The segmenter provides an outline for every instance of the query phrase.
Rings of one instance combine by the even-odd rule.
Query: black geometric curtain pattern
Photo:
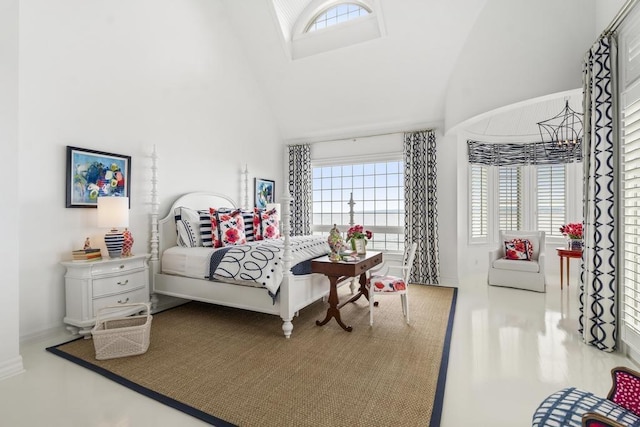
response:
[[[616,350],[617,323],[616,285],[619,279],[617,275],[616,250],[615,203],[616,185],[615,138],[616,108],[615,92],[617,74],[615,69],[617,50],[614,36],[608,35],[597,41],[586,55],[583,73],[584,81],[584,194],[584,248],[582,258],[582,267],[581,282],[579,294],[580,320],[579,330],[585,343],[592,345],[601,350],[611,352]]]
[[[561,164],[582,161],[582,142],[577,143],[575,149],[566,151],[557,149],[549,149],[549,142],[521,143],[488,143],[471,140],[467,140],[469,163],[493,166],[530,165]]]
[[[289,191],[292,197],[291,206],[291,235],[311,235],[311,209],[312,187],[311,150],[309,143],[304,145],[295,145],[289,146]]]
[[[418,244],[410,279],[411,283],[434,284],[439,284],[439,253],[436,182],[437,165],[436,160],[436,140],[435,133],[430,130],[405,133],[403,150],[404,164],[405,194],[405,248],[414,242]]]

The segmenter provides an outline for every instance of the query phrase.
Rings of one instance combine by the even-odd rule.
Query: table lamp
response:
[[[110,228],[111,230],[104,237],[105,242],[110,258],[117,258],[121,257],[122,250],[124,239],[123,232],[117,230],[120,227],[128,227],[129,223],[129,201],[128,197],[98,197],[97,201],[98,219],[98,226],[102,228]]]

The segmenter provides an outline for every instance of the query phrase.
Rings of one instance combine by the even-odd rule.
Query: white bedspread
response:
[[[282,259],[284,252],[284,239],[279,239],[260,241],[217,249],[201,247],[194,248],[174,247],[165,250],[162,255],[162,273],[167,274],[173,274],[193,278],[214,280],[248,286],[268,288],[269,292],[275,295],[283,278]],[[291,241],[291,253],[292,257],[291,266],[295,266],[305,261],[325,255],[330,251],[325,237],[319,236],[292,236]],[[209,277],[212,263],[216,267],[211,277]],[[212,256],[216,250],[218,259]]]

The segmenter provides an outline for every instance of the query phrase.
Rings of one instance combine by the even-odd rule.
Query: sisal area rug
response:
[[[363,298],[341,309],[341,317],[346,324],[353,326],[353,332],[344,332],[334,320],[321,327],[315,325],[315,320],[324,318],[327,304],[319,301],[301,311],[293,321],[294,329],[291,339],[283,338],[280,317],[194,302],[154,315],[149,349],[146,354],[102,361],[96,360],[92,340],[81,339],[51,347],[47,350],[161,402],[217,426],[237,425],[244,426],[439,426],[441,416],[450,342],[457,292],[455,288],[415,285],[410,288],[410,325],[404,323],[399,296],[380,297],[374,316],[374,326],[369,327],[368,302]],[[348,285],[341,288],[341,301],[348,297]]]

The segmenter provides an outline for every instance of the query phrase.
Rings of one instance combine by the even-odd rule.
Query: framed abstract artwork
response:
[[[260,208],[266,208],[267,203],[274,203],[275,199],[275,181],[271,180],[263,179],[259,178],[255,178],[255,207]]]
[[[67,146],[66,189],[66,208],[96,208],[98,197],[106,196],[125,197],[130,197],[131,171],[131,157],[129,156],[69,146]]]

